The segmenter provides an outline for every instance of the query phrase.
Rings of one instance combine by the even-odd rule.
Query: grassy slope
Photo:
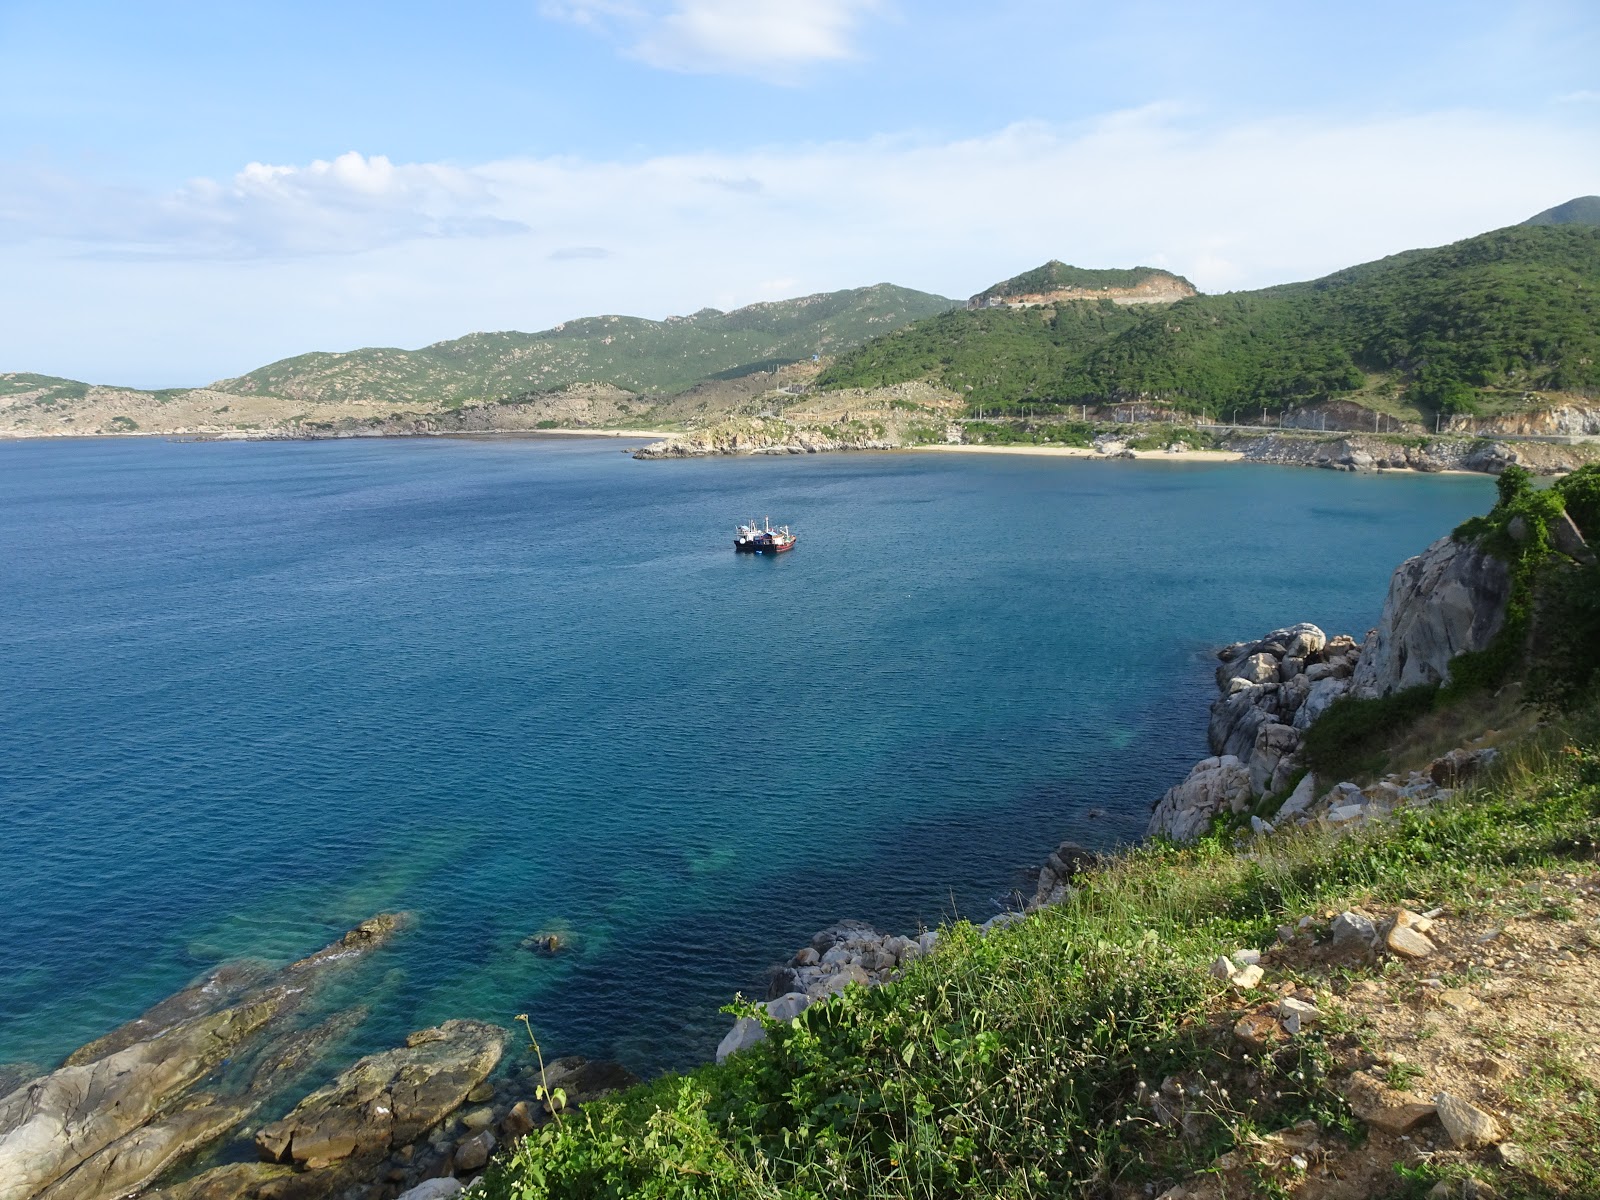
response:
[[[938,321],[923,321],[842,357],[821,380],[823,386],[871,386],[931,375],[950,387],[970,387],[974,404],[1092,403],[1141,397],[1193,410],[1262,407],[1271,410],[1359,391],[1374,372],[1396,376],[1414,404],[1460,411],[1497,392],[1549,391],[1600,394],[1600,227],[1564,225],[1512,227],[1438,249],[1412,251],[1305,283],[1219,296],[1201,296],[1107,321],[1097,330],[1081,315],[1066,318],[1078,336],[1064,341],[1044,319],[992,328],[960,324],[982,314],[953,313]]]
[[[725,314],[712,310],[661,322],[616,315],[575,320],[539,333],[477,333],[417,350],[370,348],[344,353],[312,353],[284,360],[213,386],[223,392],[274,394],[301,400],[347,400],[381,394],[387,403],[431,407],[492,401],[589,382],[609,383],[633,392],[679,392],[705,379],[741,374],[852,347],[878,334],[949,308],[954,301],[890,285],[877,286],[752,306]]]
[[[1310,1116],[1358,1143],[1362,1135],[1327,1082],[1328,1068],[1346,1033],[1336,1023],[1269,1056],[1246,1061],[1217,1031],[1215,1016],[1229,998],[1204,967],[1218,952],[1271,943],[1278,923],[1355,902],[1395,906],[1423,897],[1456,913],[1480,913],[1542,868],[1590,860],[1600,819],[1600,747],[1593,738],[1562,757],[1529,756],[1483,798],[1420,812],[1345,838],[1308,834],[1273,839],[1247,858],[1216,840],[1192,848],[1148,847],[1126,854],[1064,904],[983,939],[966,924],[945,930],[941,948],[895,984],[829,1001],[722,1066],[663,1079],[539,1130],[489,1182],[489,1197],[901,1197],[1133,1195],[1146,1181],[1162,1188],[1252,1137]],[[1549,1144],[1518,1134],[1531,1160],[1520,1169],[1524,1195],[1566,1195],[1576,1185],[1600,1183],[1600,1114],[1592,1104],[1542,1115]],[[1140,1087],[1183,1072],[1200,1073],[1218,1089],[1211,1115],[1186,1139],[1154,1127],[1137,1103]]]

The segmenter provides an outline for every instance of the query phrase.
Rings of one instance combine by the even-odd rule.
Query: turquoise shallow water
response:
[[[852,915],[905,931],[956,912],[980,919],[1064,836],[1103,846],[1140,835],[1152,801],[1202,755],[1213,646],[1301,619],[1360,634],[1376,619],[1391,568],[1491,500],[1488,478],[1348,475],[1272,468],[916,454],[637,463],[606,441],[538,439],[177,444],[143,439],[0,444],[0,580],[7,630],[0,709],[0,1061],[52,1062],[230,956],[298,957],[380,909],[411,910],[415,924],[341,988],[373,1008],[346,1057],[452,1015],[501,1021],[526,1011],[552,1050],[617,1058],[645,1072],[704,1059],[727,1023],[715,1009],[824,924]],[[733,522],[754,513],[793,523],[801,545],[777,561],[731,553]],[[571,930],[573,952],[550,960],[519,949],[521,938],[549,926]]]

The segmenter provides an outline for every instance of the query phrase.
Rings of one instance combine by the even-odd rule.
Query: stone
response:
[[[1348,910],[1339,914],[1332,923],[1331,930],[1333,942],[1337,945],[1357,942],[1369,947],[1377,941],[1377,930],[1373,921],[1365,915]]]
[[[1419,914],[1407,909],[1401,909],[1396,913],[1395,924],[1412,930],[1419,934],[1427,934],[1433,927],[1433,918],[1423,914]]]
[[[1327,820],[1335,824],[1342,824],[1357,820],[1364,814],[1365,810],[1364,806],[1359,804],[1341,805],[1330,809],[1327,814]]]
[[[378,1156],[417,1140],[463,1104],[468,1093],[491,1074],[501,1057],[506,1031],[480,1022],[454,1020],[409,1036],[406,1046],[363,1058],[328,1084],[306,1097],[285,1118],[262,1127],[255,1136],[256,1147],[263,1161],[303,1165],[324,1164],[353,1156]]]
[[[1245,1015],[1235,1024],[1233,1032],[1236,1039],[1248,1049],[1255,1052],[1259,1052],[1268,1048],[1283,1037],[1284,1032],[1276,1017],[1270,1013],[1257,1012]]]
[[[447,1200],[464,1190],[462,1184],[454,1178],[436,1178],[424,1182],[400,1194],[396,1200]]]
[[[0,1099],[0,1200],[28,1200],[103,1150],[143,1126],[295,1000],[298,994],[288,988],[273,988],[216,1013],[189,1018],[149,1041],[139,1041],[91,1062],[65,1066]]]
[[[1285,650],[1286,657],[1304,659],[1323,650],[1328,644],[1328,638],[1320,628],[1311,623],[1300,623],[1285,631],[1289,635]]]
[[[1475,751],[1460,749],[1453,750],[1431,763],[1428,770],[1429,777],[1437,786],[1454,788],[1469,782],[1498,759],[1499,751],[1493,748],[1486,748]]]
[[[536,1123],[532,1107],[526,1100],[520,1100],[512,1107],[501,1122],[500,1127],[502,1134],[508,1138],[514,1138],[524,1135],[532,1130]]]
[[[467,1102],[475,1105],[489,1103],[494,1099],[496,1092],[494,1084],[486,1080],[470,1090],[466,1098]]]
[[[1482,1002],[1465,990],[1454,988],[1447,988],[1438,993],[1437,1000],[1440,1005],[1453,1011],[1464,1014],[1474,1012],[1482,1007]]]
[[[492,1108],[486,1107],[480,1107],[469,1110],[461,1115],[460,1119],[463,1127],[470,1132],[476,1132],[489,1128],[494,1122],[494,1112]]]
[[[1240,967],[1259,964],[1263,955],[1259,950],[1251,949],[1240,949],[1232,953],[1231,960]]]
[[[818,953],[812,946],[806,946],[796,953],[793,960],[794,965],[801,966],[815,965],[821,960]]]
[[[1275,827],[1258,816],[1253,814],[1250,819],[1252,832],[1258,836],[1269,836],[1275,832]]]
[[[1211,964],[1209,970],[1211,977],[1221,980],[1229,980],[1237,968],[1228,956],[1220,955]]]
[[[1290,996],[1286,996],[1279,1000],[1279,1018],[1296,1017],[1301,1025],[1311,1024],[1321,1019],[1322,1015],[1321,1011],[1313,1004],[1302,1001]]]
[[[1284,821],[1307,811],[1315,799],[1316,783],[1314,775],[1307,773],[1279,809],[1274,819],[1276,823],[1281,825]]]
[[[1241,810],[1253,797],[1249,770],[1233,755],[1204,759],[1193,768],[1183,782],[1170,789],[1156,804],[1147,832],[1149,836],[1165,836],[1178,843],[1193,841],[1207,830],[1218,812]]]
[[[1297,731],[1305,731],[1337,700],[1351,690],[1351,680],[1330,677],[1322,679],[1312,684],[1310,690],[1295,712],[1292,724]]]
[[[1364,697],[1384,696],[1415,686],[1448,682],[1450,661],[1459,653],[1484,649],[1503,626],[1510,589],[1509,569],[1504,562],[1476,545],[1458,542],[1448,536],[1433,543],[1423,553],[1403,563],[1393,575],[1380,622],[1367,639],[1353,677],[1354,694]]]
[[[456,1172],[471,1172],[480,1170],[485,1166],[497,1143],[492,1133],[485,1130],[461,1142],[455,1149],[453,1161]]]
[[[874,982],[869,974],[859,965],[849,964],[835,972],[822,977],[806,987],[806,994],[815,999],[819,999],[842,993],[849,985],[871,986]]]
[[[1346,1099],[1355,1115],[1367,1124],[1391,1134],[1407,1134],[1435,1114],[1435,1105],[1409,1092],[1391,1088],[1376,1077],[1364,1072],[1357,1072],[1351,1076],[1346,1086]]]
[[[1231,984],[1240,990],[1245,991],[1252,989],[1259,985],[1264,977],[1265,971],[1258,965],[1252,964],[1240,968],[1231,975],[1230,980]]]
[[[1249,762],[1252,792],[1257,796],[1266,795],[1279,761],[1301,748],[1302,733],[1290,725],[1274,722],[1267,722],[1258,727]]]
[[[36,1194],[36,1200],[104,1200],[129,1194],[159,1176],[168,1166],[217,1139],[240,1123],[255,1106],[245,1099],[225,1100],[205,1092],[188,1098],[178,1108],[133,1131],[97,1152],[60,1180]]]
[[[1493,1144],[1503,1139],[1503,1131],[1498,1121],[1490,1114],[1465,1101],[1446,1092],[1440,1092],[1432,1098],[1441,1122],[1455,1147],[1466,1149],[1474,1149]]]
[[[1549,532],[1552,544],[1557,551],[1567,555],[1583,565],[1592,565],[1595,561],[1595,556],[1570,514],[1565,513],[1549,522]]]
[[[1396,925],[1390,931],[1385,940],[1389,949],[1402,957],[1409,959],[1423,958],[1432,953],[1436,947],[1428,938],[1412,929],[1402,925]]]
[[[739,1017],[732,1028],[718,1044],[715,1054],[716,1063],[723,1063],[732,1055],[764,1041],[766,1036],[765,1030],[759,1021],[751,1017]]]
[[[802,993],[795,992],[786,994],[774,1000],[767,1002],[765,1006],[771,1018],[781,1021],[791,1021],[798,1017],[812,1002],[812,998]]]

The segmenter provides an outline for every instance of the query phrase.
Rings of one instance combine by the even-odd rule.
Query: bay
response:
[[[143,438],[0,443],[0,584],[7,629],[0,707],[0,1060],[50,1064],[228,957],[295,958],[379,910],[408,910],[414,923],[340,992],[373,1008],[345,1059],[447,1017],[531,1018],[550,1052],[616,1058],[645,1073],[705,1060],[728,1022],[716,1009],[825,924],[854,916],[903,932],[961,915],[985,920],[1062,837],[1108,847],[1140,836],[1152,802],[1202,755],[1215,646],[1302,619],[1360,636],[1377,618],[1393,566],[1493,500],[1489,478],[1354,475],[1252,466],[901,453],[636,463],[609,440],[525,438],[185,444]],[[732,553],[733,523],[770,514],[799,532],[799,547],[777,560]],[[572,949],[551,959],[519,948],[525,936],[559,928]]]

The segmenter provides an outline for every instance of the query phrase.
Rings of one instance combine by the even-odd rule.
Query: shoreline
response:
[[[1106,455],[1095,448],[1020,444],[1010,445],[928,444],[904,448],[915,451],[991,454],[1009,454],[1100,459],[1114,459],[1122,455]],[[1140,460],[1204,462],[1228,462],[1243,461],[1246,455],[1236,451],[1206,450],[1190,450],[1175,452],[1160,450],[1132,450],[1127,453]]]

